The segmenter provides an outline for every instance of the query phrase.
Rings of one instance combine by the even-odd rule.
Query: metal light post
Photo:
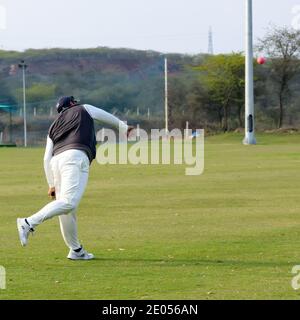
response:
[[[27,147],[27,123],[26,106],[26,82],[25,73],[26,69],[28,66],[26,65],[24,60],[22,60],[19,64],[19,68],[23,69],[22,70],[23,80],[23,109],[24,127],[24,147]]]
[[[166,133],[169,133],[169,127],[168,104],[168,61],[166,57],[165,59],[165,129]]]
[[[10,122],[9,127],[9,134],[10,138],[9,139],[11,144],[12,142],[12,108],[10,105],[9,112],[9,124]]]
[[[253,66],[253,19],[252,0],[246,0],[246,46],[245,81],[245,137],[243,143],[246,145],[251,145],[256,144],[255,132],[254,109],[254,89]]]

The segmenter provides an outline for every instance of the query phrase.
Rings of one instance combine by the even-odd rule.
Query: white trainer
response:
[[[94,255],[91,253],[89,253],[82,248],[79,252],[75,252],[74,250],[70,250],[69,254],[68,254],[67,258],[71,260],[90,260],[94,259]]]
[[[25,218],[18,218],[17,221],[17,227],[19,234],[20,241],[22,246],[26,246],[28,241],[29,234],[34,232],[34,229],[32,228],[26,223]]]

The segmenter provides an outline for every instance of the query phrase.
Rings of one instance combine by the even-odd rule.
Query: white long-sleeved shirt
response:
[[[84,104],[83,106],[93,119],[95,120],[114,127],[119,128],[127,132],[128,128],[127,124],[122,121],[113,115],[99,108],[92,106],[93,105]],[[54,187],[54,179],[53,174],[50,167],[50,162],[53,156],[53,146],[54,148],[53,142],[49,136],[47,136],[47,140],[45,152],[44,157],[44,169],[46,177],[48,183],[50,188]]]

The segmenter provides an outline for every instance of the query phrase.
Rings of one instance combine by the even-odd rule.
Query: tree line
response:
[[[49,108],[53,108],[58,97],[62,95],[74,95],[84,102],[93,104],[134,122],[141,122],[144,126],[158,127],[163,125],[164,103],[164,58],[167,57],[169,62],[169,101],[170,127],[184,128],[187,120],[193,128],[204,128],[211,131],[228,131],[244,127],[245,83],[245,58],[243,53],[220,54],[211,56],[202,54],[197,55],[163,54],[157,52],[122,49],[97,48],[82,50],[66,49],[28,50],[24,52],[16,52],[0,51],[0,103],[14,106],[16,111],[15,119],[22,104],[22,86],[21,75],[17,65],[19,60],[24,59],[28,65],[27,78],[27,97],[29,114],[35,107],[41,116],[49,117]],[[272,27],[265,36],[257,41],[256,50],[258,55],[267,56],[267,64],[258,66],[254,58],[255,72],[255,101],[257,125],[260,129],[270,129],[299,126],[300,110],[298,105],[300,97],[299,91],[300,77],[299,72],[300,32],[295,29]],[[5,126],[4,111],[0,111],[1,127]]]
[[[183,104],[188,104],[184,107],[188,110],[186,120],[191,122],[193,126],[200,126],[213,130],[226,131],[244,127],[245,85],[245,58],[243,53],[233,53],[208,56],[198,65],[191,68],[198,74],[198,81],[188,89],[177,81],[172,84],[171,101],[170,108],[180,109]],[[257,123],[260,129],[270,129],[299,126],[300,102],[299,88],[300,82],[300,62],[299,58],[300,52],[300,31],[285,27],[272,27],[263,38],[258,39],[256,46],[256,55],[267,56],[267,63],[263,65],[258,64],[254,58],[254,64],[255,102]],[[176,114],[180,117],[180,113],[172,110],[171,115]],[[173,122],[179,125],[174,116]]]

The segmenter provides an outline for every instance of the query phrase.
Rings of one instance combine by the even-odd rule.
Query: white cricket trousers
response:
[[[50,166],[53,173],[55,189],[56,191],[56,200],[47,205],[38,212],[27,219],[30,225],[34,228],[41,224],[43,222],[56,216],[59,216],[61,230],[64,241],[69,248],[74,250],[79,249],[81,245],[78,239],[77,230],[77,226],[76,211],[82,197],[87,184],[88,179],[90,162],[85,152],[78,150],[68,150],[51,158]]]

